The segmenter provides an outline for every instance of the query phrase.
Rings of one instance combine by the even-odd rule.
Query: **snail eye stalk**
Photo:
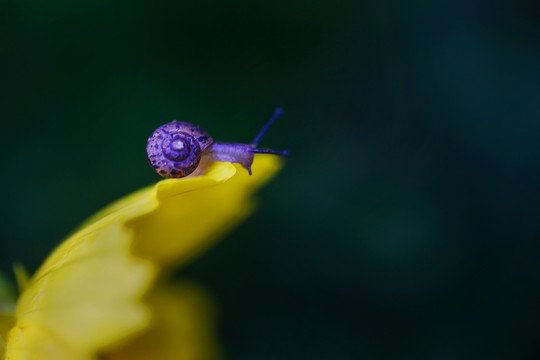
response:
[[[258,144],[260,140],[262,137],[272,125],[275,121],[283,112],[282,108],[276,108],[275,112],[269,120],[251,143],[250,145],[255,148]]]
[[[288,156],[289,154],[287,150],[278,151],[276,150],[258,149],[255,148],[247,150],[251,153],[273,154],[277,155]]]

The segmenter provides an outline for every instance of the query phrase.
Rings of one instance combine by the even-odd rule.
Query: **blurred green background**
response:
[[[1,272],[10,273],[13,261],[20,261],[34,271],[51,249],[85,218],[114,199],[159,179],[146,162],[145,141],[155,128],[174,119],[197,123],[219,141],[250,141],[278,105],[286,111],[260,145],[292,152],[282,173],[258,194],[259,211],[214,248],[179,274],[203,282],[219,302],[219,331],[227,359],[529,359],[540,358],[540,228],[538,204],[540,199],[540,4],[537,0],[447,1],[226,1],[4,1],[0,12],[0,59],[2,138]]]

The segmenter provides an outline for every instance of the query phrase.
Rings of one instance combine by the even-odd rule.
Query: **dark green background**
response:
[[[187,268],[182,275],[201,280],[216,296],[220,304],[219,330],[227,359],[527,359],[540,358],[540,210],[540,4],[537,0],[498,1],[267,1],[61,1],[2,1],[0,13],[0,112],[2,120],[2,198],[0,270],[8,274],[15,259],[34,270],[57,243],[88,216],[112,200],[159,179],[146,163],[145,142],[155,128],[174,119],[198,123],[219,141],[250,141],[277,105],[287,111],[263,140],[261,145],[292,152],[282,173],[259,193],[260,210],[217,246]]]

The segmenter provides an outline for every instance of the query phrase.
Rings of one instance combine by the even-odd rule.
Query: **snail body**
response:
[[[167,178],[182,178],[195,172],[201,163],[207,164],[214,161],[227,161],[233,163],[238,163],[251,173],[251,167],[255,153],[266,153],[280,155],[287,155],[287,151],[280,151],[257,149],[257,143],[270,126],[281,113],[281,109],[277,109],[273,116],[257,136],[253,142],[249,144],[221,142],[215,142],[210,135],[198,126],[187,122],[173,121],[163,125],[154,131],[148,140],[146,149],[149,163],[160,176]]]

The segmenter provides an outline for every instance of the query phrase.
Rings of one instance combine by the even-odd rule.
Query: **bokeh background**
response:
[[[219,141],[250,141],[278,105],[287,111],[260,145],[292,152],[282,173],[258,194],[259,211],[216,246],[178,274],[204,283],[219,303],[218,329],[226,359],[540,359],[540,185],[540,2],[535,0],[409,1],[369,0],[347,1],[137,1],[63,1],[3,0],[0,13],[0,90],[2,185],[0,271],[10,275],[12,263],[18,260],[34,271],[51,249],[83,220],[108,202],[159,179],[146,163],[145,141],[155,128],[174,119],[198,123]]]

